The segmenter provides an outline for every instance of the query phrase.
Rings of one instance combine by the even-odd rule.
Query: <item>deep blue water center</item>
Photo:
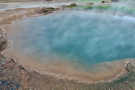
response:
[[[94,13],[82,11],[67,11],[63,12],[55,13],[54,14],[26,19],[22,21],[18,21],[16,25],[18,26],[20,30],[16,35],[11,37],[15,43],[21,42],[17,45],[16,43],[15,47],[17,50],[17,48],[21,50],[25,53],[32,55],[39,58],[50,57],[67,58],[64,60],[74,61],[81,64],[88,65],[96,64],[101,62],[117,60],[131,58],[135,58],[135,19],[131,17],[123,16],[113,16],[111,15]]]

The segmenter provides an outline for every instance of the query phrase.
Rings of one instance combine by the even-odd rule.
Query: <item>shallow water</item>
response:
[[[36,17],[15,22],[12,26],[12,27],[16,27],[19,31],[12,35],[9,35],[10,40],[12,40],[14,44],[13,46],[13,50],[18,51],[27,56],[31,56],[37,59],[37,60],[45,63],[46,60],[66,60],[70,62],[74,62],[84,66],[84,67],[88,67],[95,64],[102,63],[107,61],[111,61],[124,59],[131,58],[135,58],[135,42],[134,44],[135,36],[135,18],[126,16],[122,17],[123,16],[115,16],[103,14],[93,13],[82,11],[64,11],[66,12],[62,12],[49,15],[45,16]]]

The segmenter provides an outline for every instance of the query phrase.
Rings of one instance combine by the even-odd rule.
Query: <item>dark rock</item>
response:
[[[120,0],[110,0],[113,2],[118,2]]]
[[[131,63],[131,62],[127,64],[126,69],[128,72],[135,72],[135,63]]]
[[[59,9],[57,8],[50,7],[48,8],[41,8],[40,12],[38,13],[44,14],[48,14],[54,12],[52,11],[57,11]]]
[[[103,3],[105,3],[105,1],[100,1]]]
[[[78,5],[75,3],[71,3],[70,5],[66,5],[66,7],[71,8],[76,7]]]
[[[105,3],[110,3],[112,2],[107,0],[103,0],[100,2],[104,4]]]
[[[0,31],[0,52],[1,52],[5,49],[6,49],[8,45],[7,36],[5,32],[4,31],[3,32],[1,28]]]

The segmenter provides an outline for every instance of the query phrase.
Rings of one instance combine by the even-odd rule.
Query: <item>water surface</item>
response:
[[[44,58],[46,58],[51,61],[51,60],[55,60],[57,57],[57,60],[66,60],[70,62],[74,62],[84,66],[84,67],[88,67],[95,64],[102,63],[108,61],[112,61],[130,58],[135,58],[135,18],[126,16],[114,16],[106,14],[101,14],[82,11],[63,11],[65,12],[56,13],[49,15],[31,18],[20,21],[15,22],[12,26],[17,28],[20,31],[15,33],[17,34],[11,35],[9,36],[10,40],[13,40],[13,50],[16,50],[22,53],[22,54],[34,57],[37,60],[45,63],[46,59]]]

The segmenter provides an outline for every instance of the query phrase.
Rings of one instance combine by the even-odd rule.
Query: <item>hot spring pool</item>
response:
[[[17,30],[16,34],[10,35],[9,36],[10,40],[12,40],[14,44],[13,45],[13,50],[16,50],[26,55],[32,56],[36,58],[38,60],[44,62],[46,61],[45,58],[48,58],[48,60],[55,60],[57,57],[57,60],[66,60],[70,62],[75,62],[87,67],[96,64],[101,63],[107,61],[111,61],[124,59],[131,58],[135,58],[135,18],[124,16],[115,16],[104,14],[100,14],[82,11],[63,11],[65,12],[61,12],[48,15],[44,16],[35,17],[16,22],[12,24],[12,27],[17,27],[18,32]]]

